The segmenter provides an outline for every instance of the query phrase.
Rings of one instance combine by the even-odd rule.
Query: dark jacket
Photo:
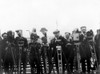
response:
[[[21,55],[22,60],[25,60],[27,55],[27,51],[28,45],[27,39],[23,37],[16,37],[15,41],[16,49],[16,57],[17,59],[19,57],[19,53],[20,51]],[[21,50],[20,48],[21,46]]]
[[[57,51],[56,46],[60,45],[62,47],[63,53],[65,51],[66,39],[64,37],[60,36],[59,37],[56,41],[56,38],[53,38],[51,41],[50,45],[50,49],[53,49],[52,54],[53,57],[56,53],[56,49]]]
[[[81,42],[80,47],[80,54],[82,59],[86,59],[91,57],[91,49],[89,45],[89,43],[87,39],[88,38],[84,38],[84,35],[81,34],[80,37]]]
[[[100,63],[100,35],[96,35],[95,38],[95,47],[97,58],[99,65]]]

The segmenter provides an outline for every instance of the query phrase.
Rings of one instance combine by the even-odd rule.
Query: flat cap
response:
[[[47,29],[43,27],[43,29],[42,27],[40,31],[42,32],[45,31],[49,31]]]
[[[7,33],[5,31],[2,35],[2,37],[6,34],[7,36]]]
[[[31,33],[31,38],[38,38],[40,37],[36,34]]]
[[[20,29],[15,31],[18,32],[16,33],[21,32],[23,31]]]
[[[86,28],[86,26],[82,26],[79,28],[83,29],[81,28]]]
[[[65,34],[71,34],[69,32],[65,32]]]
[[[56,34],[60,32],[58,29],[54,31],[53,34]]]

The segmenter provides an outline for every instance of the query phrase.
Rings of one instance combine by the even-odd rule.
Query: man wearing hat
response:
[[[90,73],[91,66],[91,62],[90,64],[91,61],[90,59],[91,57],[91,51],[92,51],[90,47],[90,41],[89,40],[90,38],[89,38],[91,34],[93,36],[91,32],[86,30],[86,27],[84,26],[82,27],[81,28],[81,32],[79,36],[80,43],[81,43],[79,47],[80,47],[80,54],[81,60],[80,61],[82,64],[82,71],[83,73],[87,72]],[[86,70],[86,65],[85,65],[87,62],[87,68]],[[92,39],[93,38],[91,38],[91,39]]]
[[[67,70],[69,72],[73,72],[74,61],[75,53],[72,39],[72,35],[68,32],[65,32],[66,45],[66,49],[65,52],[64,52],[67,60],[68,62],[66,63],[70,65],[69,66]]]
[[[27,61],[26,63],[27,55],[27,53],[28,43],[26,38],[22,36],[22,30],[17,30],[16,32],[18,36],[17,36],[15,40],[16,47],[16,51],[17,55],[16,53],[17,60],[16,58],[17,62],[17,67],[19,63],[19,58],[21,58],[20,62],[21,60],[20,64],[23,63],[23,73],[26,74],[26,65]],[[20,50],[20,48],[21,48],[21,49]]]
[[[65,38],[60,35],[60,31],[58,29],[53,32],[53,33],[55,37],[51,40],[50,45],[50,47],[52,51],[52,59],[53,57],[55,62],[56,66],[58,72],[58,64],[57,51],[56,46],[59,46],[59,44],[62,48],[62,52],[63,50],[62,54],[64,52],[65,48],[66,42]],[[65,60],[64,62],[65,58],[63,54],[62,56],[64,57],[62,57],[63,63],[63,67],[64,69]]]
[[[43,27],[43,29],[42,27],[40,31],[43,35],[44,36],[40,39],[42,39],[42,43],[47,43],[47,32],[48,30],[47,29]]]
[[[48,31],[44,26],[43,29],[42,27],[40,31],[43,35],[42,39],[41,37],[42,43],[41,54],[43,59],[45,70],[45,72],[46,74],[49,69],[49,73],[50,74],[51,70],[51,55],[50,57],[51,53],[51,52],[49,48],[48,40],[47,31]],[[48,61],[49,67],[49,68],[47,66],[47,62],[45,61]]]
[[[6,45],[7,39],[7,33],[3,33],[2,36],[3,39],[2,40],[0,43],[1,45],[0,44],[1,48],[0,50],[3,52],[1,52],[2,58],[3,60],[4,56],[3,58],[4,54],[3,55],[4,52],[3,51]]]
[[[2,35],[2,40],[0,42],[0,54],[1,52],[0,57],[1,55],[0,60],[0,66],[3,65],[4,65],[4,60],[6,49],[5,51],[7,44],[7,33],[5,31]],[[5,71],[5,68],[4,69]]]
[[[40,61],[40,48],[41,48],[41,44],[38,42],[39,36],[37,35],[36,30],[34,27],[30,36],[31,42],[29,43],[29,50],[30,50],[30,54],[29,54],[29,62],[31,66],[31,74],[34,74],[34,68],[36,68],[37,69],[37,74],[40,74],[42,71],[41,71],[41,61]],[[36,66],[35,66],[36,65]],[[37,67],[37,68],[36,67]]]
[[[95,43],[96,53],[97,57],[98,65],[100,65],[100,28],[99,30],[98,28],[97,33],[95,37]]]
[[[2,36],[3,39],[7,39],[7,33],[3,33]]]
[[[80,27],[82,33],[85,34],[87,30],[86,26],[81,26],[83,27]]]
[[[13,72],[15,61],[15,52],[14,54],[15,50],[15,46],[14,42],[15,40],[13,32],[11,30],[7,32],[7,45],[6,50],[5,54],[6,52],[5,58],[4,65],[7,70],[9,70],[9,65],[10,67],[10,68]]]
[[[35,40],[36,42],[39,37],[36,32],[36,28],[33,28],[32,33],[30,35],[31,42]]]

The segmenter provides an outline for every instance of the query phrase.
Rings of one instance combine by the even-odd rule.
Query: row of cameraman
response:
[[[63,70],[67,69],[69,73],[70,72],[73,72],[74,68],[75,67],[78,71],[78,64],[82,63],[82,72],[85,73],[87,71],[89,73],[91,69],[91,56],[94,59],[96,59],[96,61],[94,65],[95,66],[97,67],[97,64],[100,64],[100,55],[99,57],[100,51],[100,34],[100,30],[97,30],[97,36],[96,34],[95,38],[92,30],[88,31],[86,31],[86,27],[84,26],[82,26],[80,32],[78,29],[73,31],[72,34],[71,34],[67,32],[65,33],[65,37],[61,36],[59,30],[54,31],[53,33],[55,36],[50,42],[49,44],[48,42],[47,29],[45,28],[41,28],[41,30],[40,30],[43,34],[44,35],[41,39],[36,33],[36,29],[33,29],[33,31],[30,36],[31,42],[30,40],[29,44],[26,38],[22,36],[22,30],[17,30],[16,32],[18,35],[19,36],[15,38],[14,36],[14,32],[10,31],[7,32],[2,34],[3,39],[0,42],[0,49],[1,53],[0,57],[1,61],[0,61],[3,66],[4,69],[7,74],[9,69],[9,64],[12,71],[14,70],[14,65],[16,65],[18,69],[19,73],[20,71],[20,63],[23,63],[23,70],[24,74],[26,73],[26,66],[28,60],[31,66],[31,74],[34,74],[34,70],[33,70],[37,65],[37,74],[43,73],[41,66],[41,57],[43,58],[43,62],[45,71],[46,71],[46,64],[48,59],[49,69],[49,74],[50,74],[52,69],[53,69],[53,63],[52,59],[54,59],[56,66],[58,72],[58,62],[57,51],[56,46],[59,45],[62,47],[62,64]],[[76,59],[77,53],[77,49],[76,47],[78,43],[79,48],[79,52],[81,59]],[[85,65],[85,64],[87,61],[87,69]],[[39,38],[41,41],[43,42],[39,42]],[[80,61],[80,63],[76,62],[79,61]],[[47,60],[45,60],[46,58]]]
[[[18,69],[19,65],[19,56],[21,58],[21,62],[22,62],[24,67],[23,67],[25,71],[26,63],[26,61],[27,57],[26,59],[27,55],[28,43],[26,38],[22,37],[22,31],[20,30],[21,31],[17,30],[16,32],[18,35],[19,36],[15,38],[15,33],[11,31],[6,32],[8,33],[3,33],[2,36],[2,40],[0,42],[0,49],[1,53],[0,51],[1,55],[0,53],[1,59],[0,57],[1,65],[2,65],[4,70],[6,74],[9,74],[7,73],[12,74],[10,73],[9,72],[9,66],[11,70],[12,73],[14,69],[14,65],[16,65]],[[21,50],[20,48],[21,46]],[[21,57],[20,55],[21,53]]]
[[[90,73],[90,71],[96,69],[99,62],[99,53],[100,49],[98,49],[98,45],[96,45],[100,42],[99,40],[100,30],[97,30],[98,34],[95,36],[98,36],[94,38],[94,34],[92,30],[88,31],[86,31],[86,27],[84,26],[82,26],[81,29],[81,31],[80,31],[77,29],[72,32],[72,34],[71,34],[67,32],[65,34],[65,38],[60,35],[60,31],[55,31],[57,32],[53,34],[55,34],[55,38],[51,40],[50,47],[53,47],[54,50],[53,51],[54,56],[55,54],[57,55],[57,50],[55,50],[57,45],[63,46],[62,47],[62,53],[63,69],[67,69],[67,71],[73,73],[76,68],[76,71],[80,72],[80,67],[82,67],[82,72],[85,73],[87,72]],[[57,69],[58,67],[58,60],[57,56],[54,57],[55,58]],[[91,63],[91,57],[93,61]],[[93,67],[91,65],[92,63]],[[66,66],[64,65],[67,64]],[[95,38],[95,42],[94,40]],[[58,40],[60,41],[57,41]]]

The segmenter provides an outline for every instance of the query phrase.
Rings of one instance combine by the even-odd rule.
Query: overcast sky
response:
[[[48,30],[48,35],[53,35],[52,33],[57,27],[56,23],[58,24],[58,28],[61,32],[63,35],[65,31],[70,32],[75,28],[78,28],[83,25],[87,26],[88,29],[93,29],[95,33],[96,31],[96,29],[100,28],[100,0],[0,0],[0,27],[2,34],[4,31],[11,30],[15,31],[17,29],[22,29],[24,30],[24,34],[25,36],[29,35],[27,31],[25,30],[29,30],[31,31],[33,27],[37,28],[37,30],[38,34],[42,34],[39,31],[41,27],[46,27]]]

